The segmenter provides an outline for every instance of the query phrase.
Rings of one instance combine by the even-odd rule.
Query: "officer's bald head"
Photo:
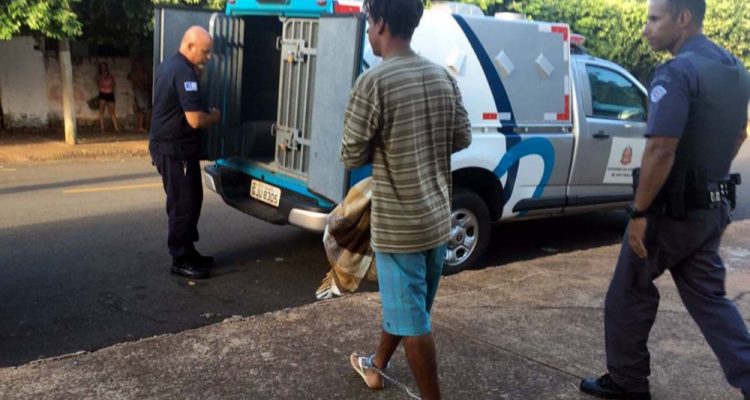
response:
[[[211,53],[212,39],[208,31],[202,27],[198,26],[193,26],[186,30],[183,36],[180,47],[180,53],[184,55],[193,65],[199,69],[203,69],[206,63],[209,61]]]

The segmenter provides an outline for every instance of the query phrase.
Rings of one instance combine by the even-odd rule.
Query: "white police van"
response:
[[[475,263],[488,246],[491,222],[544,217],[618,208],[632,200],[631,170],[639,165],[645,142],[647,95],[642,85],[621,66],[586,55],[571,55],[571,32],[566,24],[510,20],[484,16],[477,7],[451,3],[432,3],[414,34],[412,45],[419,54],[447,68],[457,79],[472,124],[472,146],[453,155],[453,226],[446,263],[446,273],[457,272]],[[365,19],[359,12],[361,3],[326,0],[229,0],[225,13],[198,12],[188,9],[156,8],[154,63],[176,52],[183,31],[193,23],[208,27],[214,38],[214,55],[201,84],[209,104],[223,110],[223,122],[210,130],[205,148],[206,156],[216,162],[205,169],[205,184],[229,205],[252,216],[277,224],[289,224],[316,231],[324,231],[327,213],[345,196],[349,187],[370,174],[368,167],[348,172],[339,160],[344,114],[351,85],[359,74],[379,62],[367,45]]]

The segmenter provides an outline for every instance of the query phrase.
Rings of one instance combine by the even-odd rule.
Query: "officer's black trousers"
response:
[[[167,155],[152,154],[152,160],[161,176],[167,198],[166,207],[169,222],[168,245],[170,254],[174,257],[180,257],[185,255],[194,248],[194,242],[199,240],[197,226],[201,211],[203,194],[200,165],[198,160],[180,160]]]
[[[726,271],[718,253],[721,237],[730,220],[729,206],[725,203],[722,208],[691,211],[687,220],[678,221],[666,216],[649,216],[646,244],[649,255],[648,260],[642,260],[634,254],[625,237],[614,275],[605,299],[605,335],[608,370],[615,382],[632,390],[647,391],[650,362],[647,340],[657,313],[659,293],[652,281],[669,269],[684,304],[718,358],[728,382],[750,394],[750,334],[734,303],[725,297],[725,281]]]

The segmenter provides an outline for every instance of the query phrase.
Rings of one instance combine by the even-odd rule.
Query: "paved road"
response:
[[[320,243],[320,236],[290,227],[280,227],[261,222],[225,206],[215,194],[207,192],[200,227],[202,238],[198,249],[216,256],[218,267],[212,280],[191,282],[168,274],[169,257],[165,250],[166,224],[163,193],[158,177],[146,159],[122,161],[51,164],[0,169],[0,326],[0,367],[21,364],[35,359],[84,350],[95,350],[115,343],[207,325],[233,315],[249,316],[314,302],[313,293],[328,268]],[[495,266],[555,253],[586,249],[619,242],[626,221],[621,212],[498,225],[494,227],[489,253],[481,266]],[[737,166],[749,177],[750,153],[746,147]],[[750,217],[749,200],[737,212],[738,219]],[[742,198],[750,199],[750,184],[742,187]],[[375,290],[375,286],[367,283],[362,290]]]
[[[231,315],[253,315],[312,302],[317,285],[327,270],[319,236],[292,227],[279,227],[254,220],[224,205],[217,196],[207,193],[200,229],[203,236],[198,248],[217,257],[216,277],[196,283],[168,274],[169,257],[166,251],[166,217],[160,180],[146,160],[133,160],[125,162],[60,164],[23,167],[0,173],[0,277],[0,366],[15,365],[38,358],[91,349],[166,332],[175,332],[219,321]]]

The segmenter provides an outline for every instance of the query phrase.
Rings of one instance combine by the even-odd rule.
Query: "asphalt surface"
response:
[[[0,398],[6,400],[87,399],[196,399],[408,399],[415,386],[402,350],[396,351],[386,372],[391,379],[381,391],[370,391],[349,365],[348,355],[353,351],[372,352],[376,347],[380,329],[378,293],[358,293],[354,295],[245,318],[233,318],[201,328],[114,345],[91,353],[76,353],[10,368],[0,368]],[[463,272],[443,279],[434,305],[432,318],[441,390],[445,399],[531,400],[552,399],[588,400],[592,398],[578,392],[578,384],[583,377],[597,376],[605,371],[602,306],[620,246],[612,245],[513,262],[497,268]],[[649,341],[651,356],[651,389],[654,400],[738,400],[743,396],[725,382],[719,365],[698,328],[685,309],[668,272],[655,281],[662,298]],[[726,291],[746,317],[750,309],[750,220],[731,224],[725,235],[722,250],[728,273]]]
[[[206,192],[200,231],[199,251],[216,256],[218,266],[212,279],[193,282],[168,274],[169,257],[166,251],[166,219],[161,181],[146,158],[117,161],[94,161],[51,164],[32,164],[0,168],[0,322],[0,367],[23,364],[32,360],[84,350],[91,351],[117,343],[204,326],[232,316],[250,316],[315,302],[314,292],[328,268],[318,235],[291,227],[274,226],[249,217],[225,205],[214,193]],[[489,251],[479,267],[503,266],[514,262],[620,243],[626,220],[622,212],[607,213],[495,225]],[[750,154],[746,145],[734,168],[749,176]],[[736,220],[750,217],[750,201],[744,201],[736,213]],[[750,185],[743,185],[739,197],[750,200]],[[375,284],[364,284],[362,291],[375,291]]]
[[[0,366],[16,365],[36,359],[82,350],[92,350],[116,343],[169,332],[176,332],[216,322],[233,315],[253,315],[314,302],[314,292],[328,268],[318,235],[290,227],[279,227],[256,220],[225,206],[216,195],[207,192],[200,227],[202,237],[198,249],[216,256],[215,276],[209,280],[193,282],[168,274],[170,258],[166,250],[166,228],[165,199],[159,178],[146,159],[121,162],[95,162],[21,166],[0,174],[0,297]]]

